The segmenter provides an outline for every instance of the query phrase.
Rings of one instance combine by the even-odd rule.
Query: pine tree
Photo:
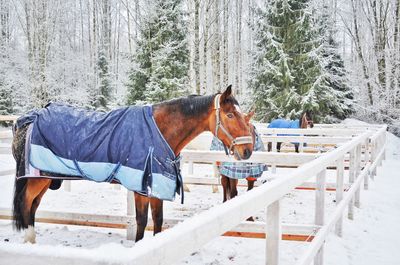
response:
[[[309,0],[271,0],[265,9],[258,9],[255,30],[255,43],[254,64],[250,85],[253,90],[253,98],[256,105],[259,119],[266,121],[279,117],[292,119],[297,118],[302,111],[307,110],[313,111],[315,121],[322,121],[332,113],[332,109],[340,108],[333,90],[328,84],[327,75],[323,66],[323,58],[322,54],[324,39],[321,35],[312,16],[312,11],[309,5]]]
[[[109,73],[109,67],[107,58],[104,51],[100,51],[99,54],[98,64],[97,64],[99,71],[99,82],[100,80],[99,88],[98,103],[98,107],[104,110],[108,110],[109,109],[108,105],[111,97],[111,85]]]
[[[323,49],[322,51],[324,71],[326,71],[328,86],[334,90],[338,107],[331,109],[333,118],[340,119],[344,119],[354,112],[354,95],[349,85],[348,74],[347,70],[345,68],[344,62],[338,50],[338,44],[335,40],[334,37],[336,33],[336,26],[337,24],[332,15],[327,5],[325,5],[321,8],[322,12],[319,19],[320,35],[325,36]]]
[[[133,66],[129,73],[128,90],[128,104],[135,104],[145,102],[157,102],[179,96],[186,92],[185,87],[188,82],[187,76],[189,65],[189,55],[184,24],[184,18],[181,5],[181,1],[169,0],[157,0],[152,3],[151,10],[140,26],[140,39],[138,40],[136,53],[132,61]]]
[[[10,85],[7,80],[7,70],[9,70],[8,66],[10,63],[8,56],[7,42],[2,29],[0,32],[0,88],[0,115],[8,115],[13,112],[12,89]]]
[[[349,82],[347,76],[348,74],[345,68],[344,62],[339,53],[338,52],[338,45],[333,38],[329,35],[327,42],[323,55],[328,62],[324,68],[327,74],[327,78],[328,86],[333,89],[335,93],[338,106],[337,108],[331,108],[331,113],[333,117],[342,120],[351,115],[354,111],[354,95],[349,85]]]
[[[13,111],[12,92],[10,88],[6,86],[2,79],[1,81],[1,75],[0,77],[0,115],[7,115],[12,114]]]
[[[110,78],[109,67],[108,59],[104,51],[105,50],[100,50],[98,54],[97,64],[96,64],[98,76],[98,86],[93,88],[89,88],[88,94],[90,99],[88,108],[90,109],[101,110],[106,111],[110,109],[109,105],[111,100],[112,95],[111,92],[112,90]]]

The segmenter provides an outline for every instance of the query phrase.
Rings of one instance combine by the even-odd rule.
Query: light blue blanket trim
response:
[[[31,144],[30,155],[30,162],[33,167],[38,168],[49,173],[56,172],[59,174],[70,176],[82,177],[79,171],[75,166],[74,161],[56,156],[49,150],[41,146],[37,145]],[[152,197],[158,198],[162,200],[168,200],[173,201],[175,198],[176,183],[175,176],[170,176],[157,173],[153,173],[152,176],[153,180],[151,189],[148,194]],[[112,163],[90,162],[77,162],[80,168],[91,181],[100,182],[106,181],[117,165]],[[130,168],[125,166],[121,166],[115,176],[115,179],[119,181],[123,186],[132,191],[142,192],[143,171]]]

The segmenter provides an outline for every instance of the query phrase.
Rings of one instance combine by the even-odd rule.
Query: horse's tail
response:
[[[27,227],[27,224],[25,224],[23,216],[24,202],[26,187],[27,180],[26,178],[23,178],[19,179],[15,179],[14,191],[13,202],[13,225],[16,230],[19,231],[22,229]]]
[[[13,207],[13,226],[18,230],[20,230],[27,227],[27,225],[24,221],[23,215],[25,192],[26,192],[27,178],[17,178],[17,177],[25,175],[25,140],[27,129],[27,127],[18,129],[14,124],[13,128],[14,134],[12,146],[12,153],[16,162],[16,177],[14,186]]]

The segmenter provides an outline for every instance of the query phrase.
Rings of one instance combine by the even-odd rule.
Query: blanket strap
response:
[[[119,162],[109,176],[105,181],[106,182],[107,182],[111,183],[114,179],[122,165],[121,162]]]
[[[75,159],[73,160],[76,170],[81,174],[82,178],[83,178],[87,180],[91,180],[83,171],[80,167],[77,160]]]
[[[177,191],[178,189],[181,197],[181,204],[184,204],[184,197],[183,180],[179,164],[180,164],[181,156],[179,155],[170,163],[173,165],[175,172],[175,173],[177,177]]]

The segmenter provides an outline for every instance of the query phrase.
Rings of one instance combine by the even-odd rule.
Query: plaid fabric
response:
[[[254,178],[258,178],[262,175],[263,171],[267,171],[267,165],[258,163],[238,162],[223,162],[217,164],[220,174],[234,179],[242,179],[250,177]],[[223,144],[218,138],[214,137],[211,144],[210,150],[223,151],[224,149]],[[254,151],[265,151],[265,148],[259,135],[255,129],[256,141],[255,142]]]

